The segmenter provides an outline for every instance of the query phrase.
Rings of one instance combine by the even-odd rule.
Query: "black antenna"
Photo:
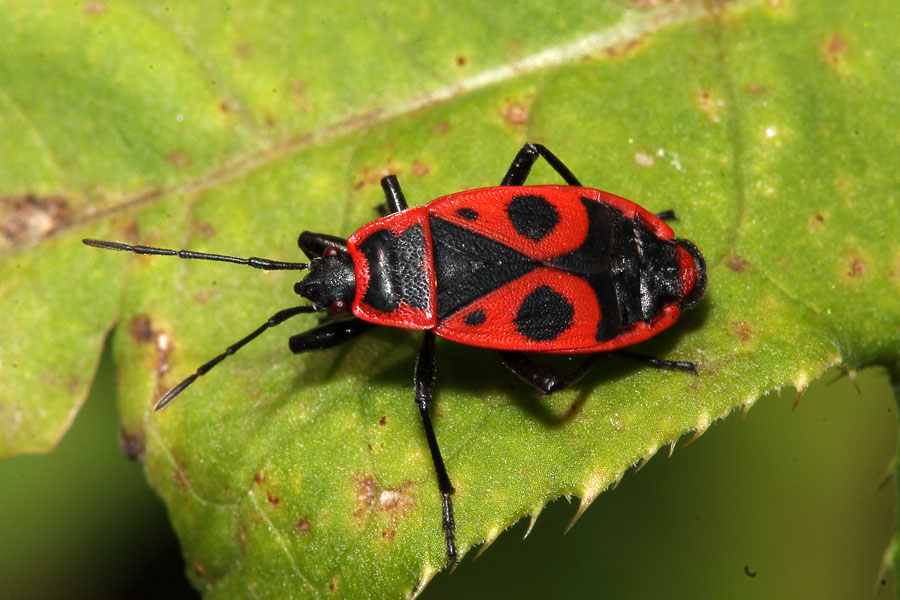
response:
[[[111,250],[133,252],[137,254],[152,255],[175,256],[185,259],[193,259],[235,263],[244,265],[264,270],[300,270],[308,268],[308,263],[301,263],[277,261],[255,257],[242,258],[226,255],[199,252],[187,250],[176,250],[140,245],[132,245],[120,242],[100,240],[91,238],[84,238],[83,243],[89,246]]]
[[[299,314],[315,312],[316,308],[312,305],[303,305],[282,310],[276,313],[254,331],[230,346],[223,352],[199,367],[194,374],[190,375],[169,391],[158,401],[155,407],[155,411],[159,411],[164,408],[199,377],[205,374],[218,364],[268,329],[278,325],[290,318]]]
[[[301,263],[278,261],[255,257],[243,258],[233,256],[198,252],[184,249],[178,250],[139,245],[132,245],[120,242],[86,238],[82,240],[86,245],[103,249],[132,252],[138,254],[151,255],[174,256],[185,259],[195,259],[234,263],[264,270],[300,270],[308,268],[308,263]],[[298,314],[316,312],[316,307],[312,305],[303,305],[282,310],[276,313],[258,328],[230,346],[222,353],[200,366],[195,372],[166,393],[156,404],[155,410],[159,411],[165,407],[198,378],[267,330]]]

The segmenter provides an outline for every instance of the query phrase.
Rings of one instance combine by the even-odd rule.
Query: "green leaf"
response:
[[[660,372],[610,360],[573,390],[540,399],[503,371],[492,352],[439,342],[435,426],[453,483],[459,547],[489,542],[524,514],[535,518],[550,499],[571,493],[581,498],[579,513],[632,465],[781,385],[803,389],[827,367],[884,364],[898,373],[900,267],[898,181],[897,9],[880,2],[602,3],[518,3],[515,13],[477,2],[359,5],[349,12],[314,3],[240,6],[201,2],[162,7],[150,2],[47,4],[9,0],[0,13],[0,35],[7,41],[0,68],[0,455],[49,450],[83,401],[107,333],[113,325],[123,435],[169,509],[193,582],[210,596],[415,594],[445,563],[439,497],[410,387],[419,335],[386,328],[336,350],[294,357],[284,339],[316,322],[301,316],[248,346],[198,382],[163,413],[151,412],[158,396],[276,311],[296,302],[290,274],[105,252],[80,245],[83,236],[295,261],[297,233],[306,229],[345,235],[376,216],[382,173],[397,173],[413,205],[457,190],[497,184],[517,148],[527,140],[548,144],[586,184],[624,195],[656,211],[672,208],[680,215],[675,232],[696,242],[710,262],[708,297],[673,328],[639,351],[698,363],[700,376]],[[557,182],[552,170],[541,164],[531,182]]]

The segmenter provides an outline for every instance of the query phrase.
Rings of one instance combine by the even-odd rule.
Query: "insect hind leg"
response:
[[[568,185],[581,187],[581,183],[568,167],[554,154],[543,145],[530,143],[526,143],[518,152],[502,181],[500,186],[519,186],[524,185],[537,158],[542,156],[550,165],[564,180]]]
[[[677,370],[690,373],[694,375],[698,375],[695,363],[690,361],[674,361],[652,356],[647,356],[623,350],[613,350],[613,354],[641,363],[654,368],[670,370]]]
[[[429,330],[425,332],[422,346],[418,355],[416,363],[414,384],[415,390],[415,401],[418,408],[432,458],[439,488],[442,498],[442,527],[445,533],[446,551],[448,562],[456,564],[458,557],[455,541],[455,524],[451,496],[455,491],[449,478],[437,441],[430,418],[429,407],[433,397],[433,390],[435,382],[435,334]]]

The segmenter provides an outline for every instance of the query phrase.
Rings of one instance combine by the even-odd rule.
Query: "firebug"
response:
[[[707,280],[705,260],[693,242],[678,238],[664,221],[675,218],[671,210],[655,214],[628,200],[606,192],[584,187],[560,159],[541,144],[524,144],[498,186],[458,192],[409,209],[396,176],[387,174],[381,181],[390,214],[364,225],[348,238],[306,231],[299,236],[299,246],[310,260],[304,264],[84,239],[86,245],[113,250],[235,263],[266,270],[309,270],[308,274],[294,285],[295,292],[310,302],[279,311],[259,327],[198,368],[157,402],[156,410],[162,409],[198,378],[265,331],[299,314],[328,311],[333,318],[288,340],[293,353],[326,349],[345,343],[378,325],[423,330],[423,342],[416,362],[414,378],[415,400],[435,469],[443,506],[442,522],[448,560],[457,561],[452,496],[454,492],[428,413],[435,382],[435,335],[466,345],[496,349],[504,366],[544,394],[567,388],[585,374],[604,353],[616,352],[654,367],[696,372],[694,363],[636,355],[622,349],[652,337],[674,324],[683,310],[694,307],[704,294]],[[525,353],[584,354],[586,359],[570,373],[560,377]],[[568,185],[525,186],[525,181],[538,157],[543,157]]]

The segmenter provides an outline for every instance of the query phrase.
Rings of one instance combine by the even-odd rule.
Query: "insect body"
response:
[[[539,144],[526,144],[517,154],[500,186],[459,192],[409,209],[395,175],[381,179],[390,214],[363,226],[346,240],[330,235],[303,231],[298,243],[311,262],[294,263],[156,248],[85,239],[86,244],[110,249],[232,262],[269,270],[309,269],[308,275],[293,286],[297,294],[311,302],[277,312],[268,321],[204,365],[161,398],[156,410],[163,408],[197,378],[269,328],[301,313],[331,311],[338,318],[290,338],[289,345],[294,353],[330,348],[348,341],[379,325],[424,330],[424,338],[415,367],[415,399],[432,457],[443,504],[442,520],[448,560],[456,561],[452,496],[454,492],[433,430],[429,412],[435,377],[435,335],[464,344],[496,349],[504,365],[541,392],[550,393],[572,384],[593,366],[600,355],[613,351],[656,367],[695,372],[695,364],[634,355],[620,350],[651,337],[675,323],[682,310],[692,308],[701,299],[707,283],[705,261],[692,242],[676,238],[664,220],[674,218],[671,210],[656,215],[619,196],[584,187],[555,155]],[[562,378],[532,360],[525,352],[585,354],[580,365]],[[524,186],[536,158],[544,157],[568,185]]]

